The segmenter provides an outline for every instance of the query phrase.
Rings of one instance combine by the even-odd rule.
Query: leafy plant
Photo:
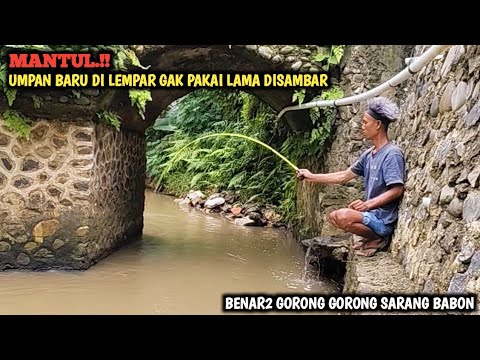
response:
[[[305,98],[306,93],[306,89],[302,89],[300,90],[295,90],[293,95],[292,102],[295,103],[298,99],[298,104],[302,104]]]
[[[340,62],[344,54],[345,46],[346,45],[332,45],[329,52],[327,53],[320,53],[313,57],[313,60],[323,64],[322,69],[328,71],[330,67],[330,65],[336,65],[340,64]]]
[[[121,118],[116,114],[112,112],[106,111],[104,111],[100,113],[97,113],[98,118],[103,122],[110,126],[114,127],[117,131],[120,131],[121,122]]]
[[[332,54],[329,61],[330,64],[339,64],[344,54],[345,45],[335,45],[331,47],[332,51]]]
[[[17,134],[21,138],[25,138],[23,139],[29,140],[30,133],[31,129],[31,120],[25,117],[24,115],[17,111],[12,110],[8,110],[3,113],[3,118],[5,121],[7,128],[11,131]]]
[[[0,59],[0,88],[2,89],[6,96],[7,100],[9,106],[12,106],[14,101],[16,97],[17,91],[16,89],[8,88],[7,85],[7,79],[6,77],[7,65],[2,63]]]
[[[8,88],[4,90],[5,92],[9,107],[10,106],[12,106],[15,99],[16,99],[17,91],[16,89]]]
[[[144,118],[145,120],[145,116],[146,104],[147,102],[152,100],[151,94],[149,90],[130,89],[129,92],[129,96],[131,101],[131,105],[137,108],[143,120]]]
[[[34,108],[37,109],[41,108],[41,107],[43,104],[43,100],[40,96],[34,95],[33,94],[32,99],[34,104]]]

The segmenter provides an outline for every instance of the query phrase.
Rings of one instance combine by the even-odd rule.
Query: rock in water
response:
[[[207,200],[204,205],[205,208],[213,209],[214,208],[222,205],[225,203],[225,199],[220,197],[218,197],[216,198]]]

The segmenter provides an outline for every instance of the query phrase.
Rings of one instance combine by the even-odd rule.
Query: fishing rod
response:
[[[270,150],[284,161],[291,167],[292,167],[296,172],[299,168],[284,156],[270,146],[256,139],[242,134],[230,133],[213,133],[215,134],[210,134],[202,136],[187,144],[180,150],[178,154],[180,154],[188,147],[195,143],[203,139],[219,136],[228,136],[241,138],[249,140],[254,142]]]

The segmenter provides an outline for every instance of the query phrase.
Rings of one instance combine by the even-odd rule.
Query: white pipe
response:
[[[418,59],[418,57],[409,57],[405,59],[405,64],[408,66],[409,65]],[[439,60],[443,57],[442,55],[438,55],[432,60]]]
[[[317,107],[338,106],[349,105],[358,102],[364,101],[379,95],[394,87],[398,86],[399,84],[412,76],[429,63],[438,55],[452,45],[434,45],[427,50],[424,54],[417,58],[412,62],[402,71],[386,82],[368,91],[361,94],[336,100],[321,100],[284,108],[277,117],[277,120],[281,118],[285,112],[295,110],[302,110]]]

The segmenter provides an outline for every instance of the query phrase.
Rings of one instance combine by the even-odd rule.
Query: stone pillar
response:
[[[144,137],[133,133],[116,133],[113,129],[90,122],[35,121],[29,140],[19,139],[5,126],[5,122],[0,117],[0,269],[18,268],[39,269],[57,268],[72,269],[85,269],[110,252],[128,236],[141,232],[143,224],[143,184],[145,156]],[[111,218],[118,213],[119,219]]]

